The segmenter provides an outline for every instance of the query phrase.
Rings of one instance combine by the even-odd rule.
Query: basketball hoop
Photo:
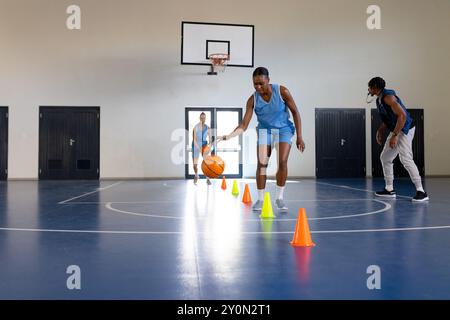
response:
[[[211,75],[217,75],[217,71],[224,72],[228,62],[230,60],[230,56],[229,54],[221,53],[216,53],[214,54],[210,54],[208,57],[211,63],[211,71],[206,74]]]

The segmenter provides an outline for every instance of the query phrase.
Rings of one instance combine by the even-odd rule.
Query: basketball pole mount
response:
[[[215,71],[214,70],[214,65],[212,64],[211,63],[210,70],[211,71],[207,72],[207,75],[216,75],[219,74]]]

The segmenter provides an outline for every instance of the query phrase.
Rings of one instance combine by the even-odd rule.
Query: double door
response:
[[[357,178],[366,176],[365,129],[365,109],[345,109],[323,108],[317,108],[315,113],[316,139],[316,178]]]
[[[0,107],[0,180],[7,180],[8,167],[7,163],[8,157],[8,107]]]
[[[39,120],[39,179],[98,179],[100,171],[99,169],[100,139],[100,107],[40,107]]]

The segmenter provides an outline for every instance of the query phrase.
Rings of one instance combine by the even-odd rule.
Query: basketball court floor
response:
[[[391,301],[450,300],[450,154],[449,150],[450,52],[450,0],[386,0],[350,0],[218,1],[122,0],[38,1],[0,0],[0,300],[114,300],[113,308],[124,310],[128,319],[135,308],[120,308],[118,300],[145,300],[145,315],[158,319],[158,306],[172,320],[179,305],[274,303],[273,316],[287,304],[296,308],[289,314],[300,317],[298,302],[339,300],[336,308],[314,308],[316,318],[318,310],[338,310],[343,300]],[[278,176],[279,189],[271,179],[264,190],[270,194],[274,217],[268,218],[251,208],[259,198],[255,175]],[[395,149],[401,152],[394,165],[396,199],[374,196],[384,188]],[[418,196],[427,199],[419,184],[419,174],[430,201],[412,202],[417,183]],[[292,246],[298,234],[313,241],[314,246]],[[260,143],[271,145],[271,161],[266,164]],[[283,196],[288,212],[277,212],[275,198]],[[202,157],[200,150],[208,144],[214,157]],[[242,202],[247,185],[253,201]],[[226,177],[227,189],[222,188],[222,176]],[[196,186],[193,181],[198,173],[201,179]],[[238,195],[231,192],[236,181]],[[266,142],[264,129],[271,129]],[[286,188],[282,187],[288,166]],[[185,320],[187,313],[176,314]],[[209,186],[204,175],[212,178]],[[370,307],[370,312],[383,309]]]
[[[232,179],[227,180],[228,188],[221,190],[221,180],[215,180],[209,188],[202,179],[196,187],[191,180],[131,181],[0,181],[0,299],[180,299],[185,300],[208,299],[244,300],[251,299],[449,299],[450,267],[450,201],[448,197],[450,182],[449,178],[429,178],[424,181],[431,198],[427,203],[413,203],[410,198],[415,190],[409,179],[396,181],[397,200],[374,198],[373,191],[384,187],[384,180],[370,179],[323,180],[305,179],[288,181],[285,196],[290,212],[283,214],[276,212],[273,220],[260,219],[250,206],[241,202],[243,188],[248,182],[253,199],[256,195],[255,179],[238,179],[240,195],[236,197],[231,194]],[[299,208],[306,208],[312,239],[317,246],[308,248],[291,246]],[[80,290],[68,290],[69,266],[78,266],[80,273]],[[370,266],[379,268],[380,289],[370,290],[368,284]],[[270,181],[267,189],[274,197],[275,183]]]

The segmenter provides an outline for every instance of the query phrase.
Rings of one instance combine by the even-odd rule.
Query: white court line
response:
[[[122,183],[124,181],[120,181],[118,182],[113,184],[102,188],[99,188],[91,192],[83,194],[79,196],[74,197],[60,202],[57,204],[64,204],[73,200],[89,195],[105,190],[113,187]]]
[[[236,179],[231,179],[230,177],[230,180],[236,180],[239,184],[239,182],[252,184],[256,184],[256,179],[254,178],[250,179],[246,178]],[[286,180],[286,183],[301,183],[301,181],[291,180]],[[265,181],[268,183],[274,183],[278,182],[276,180],[268,179]]]
[[[130,235],[134,234],[137,235],[141,234],[152,235],[160,235],[183,234],[186,232],[178,231],[133,231],[123,230],[125,231],[117,230],[81,230],[59,229],[44,229],[22,228],[6,228],[0,227],[0,231],[11,231],[34,232],[72,233],[97,234],[121,234]],[[333,234],[356,233],[385,232],[402,231],[438,230],[439,229],[450,229],[450,225],[446,225],[442,226],[418,227],[393,228],[379,229],[332,230],[320,230],[316,231],[312,230],[311,233],[316,234]],[[245,231],[240,234],[292,234],[292,231],[280,231],[276,232],[258,231]],[[119,182],[114,184],[83,195],[66,200],[59,203],[64,203],[96,192],[110,188],[122,182]],[[338,187],[373,193],[373,191],[371,190],[352,188],[347,186],[342,186],[319,182],[315,183]],[[384,203],[383,201],[372,199],[358,199],[361,200],[372,200]],[[197,232],[197,234],[204,234],[207,232]],[[274,221],[279,221],[282,219],[274,219]],[[117,211],[117,209],[112,208],[113,211]],[[301,200],[291,200],[294,201],[303,201]],[[176,217],[176,219],[181,219],[180,217]],[[136,202],[128,202],[132,204]],[[140,216],[144,214],[136,214]],[[165,215],[164,218],[168,218]],[[260,221],[260,219],[254,219]],[[401,196],[407,198],[409,197]]]
[[[375,199],[350,199],[356,201],[373,201],[378,202],[384,204],[384,208],[378,210],[365,213],[326,217],[309,218],[307,219],[313,221],[320,220],[342,219],[344,218],[358,217],[371,215],[387,211],[391,209],[391,204]],[[178,219],[182,220],[188,217],[171,216],[169,215],[165,216],[149,214],[128,211],[117,209],[111,205],[117,202],[109,202],[104,206],[108,209],[120,213],[131,215],[149,217],[155,218],[172,219]],[[277,218],[273,220],[280,221],[297,221],[297,218]],[[344,201],[343,199],[333,200],[328,199],[326,200],[304,200],[306,201],[318,201],[316,202],[327,201],[329,202],[334,201]],[[245,221],[261,221],[261,219],[245,219]],[[193,218],[200,219],[207,219],[206,218],[197,217]],[[301,202],[302,200],[290,200]]]
[[[337,187],[348,189],[352,190],[361,191],[367,192],[373,194],[375,193],[375,191],[367,189],[363,189],[355,188],[343,185],[335,185],[330,183],[320,182],[315,181],[315,183],[325,185]],[[411,197],[399,195],[396,196],[399,197],[407,199],[411,199]],[[393,200],[395,200],[395,198],[390,199]]]
[[[185,201],[186,200],[182,199],[177,200],[159,200],[137,201],[107,201],[99,202],[91,201],[93,202],[85,201],[78,201],[69,204],[76,205],[89,205],[89,204],[93,205],[113,203],[116,204],[137,204],[137,205],[141,204],[164,203],[184,203]],[[364,201],[382,201],[377,199],[369,198],[349,198],[347,199],[307,199],[289,200],[285,199],[284,202],[318,202],[316,201],[325,202],[333,202]]]
[[[0,231],[11,231],[34,232],[42,232],[65,233],[77,233],[100,234],[125,234],[130,235],[135,234],[160,235],[185,234],[189,232],[175,231],[136,231],[104,230],[81,230],[59,229],[42,229],[20,228],[0,228]],[[309,231],[314,234],[354,233],[362,233],[381,232],[404,231],[436,230],[441,229],[450,229],[450,225],[446,225],[442,226],[418,227],[393,228],[381,229],[337,230]],[[278,231],[274,232],[264,231],[244,231],[239,234],[292,234],[295,232],[289,231]],[[208,234],[211,232],[196,232],[196,234]],[[188,233],[192,235],[192,232]]]
[[[322,234],[329,233],[352,233],[373,232],[381,232],[402,231],[408,231],[427,230],[446,229],[450,229],[449,225],[445,226],[441,226],[419,227],[412,227],[398,228],[376,229],[372,229],[350,230],[334,230],[312,231],[312,233]]]
[[[92,202],[87,201],[85,202],[79,201],[68,204],[75,205],[91,205],[106,204],[110,203],[121,204],[142,204],[163,203],[176,203],[181,202],[179,203],[186,201],[183,199],[179,199],[181,200],[160,200],[140,201],[116,201],[110,202],[112,201],[96,202],[92,201]]]
[[[128,211],[121,210],[114,208],[111,206],[112,202],[109,202],[104,206],[108,209],[116,212],[130,215],[143,216],[160,218],[171,219],[183,219],[186,217],[167,216],[156,215],[152,215],[141,213],[132,212]]]
[[[103,188],[100,188],[91,192],[75,197],[60,202],[57,204],[65,204],[73,200],[81,198],[88,195],[108,189],[124,182],[122,181],[116,183]],[[150,203],[172,203],[177,201],[169,200],[152,200],[154,201],[150,201],[120,202],[112,202],[115,203],[131,204]],[[108,204],[111,202],[77,202],[75,203],[69,203],[72,204]],[[250,183],[257,183],[252,179],[239,179],[239,182],[244,182],[248,181]],[[288,183],[301,183],[298,181],[289,181],[289,180],[285,182]],[[267,180],[267,182],[276,182],[276,180]],[[182,201],[184,200],[179,200]],[[115,209],[110,209],[113,210]],[[134,213],[129,213],[132,214]]]
[[[389,210],[393,207],[388,203],[384,202],[380,200],[374,199],[360,199],[363,200],[370,200],[381,203],[385,205],[385,207],[379,210],[374,211],[366,213],[357,214],[349,215],[345,215],[330,217],[309,218],[307,219],[310,220],[323,220],[340,219],[354,217],[358,217],[372,215],[378,213],[384,212]]]
[[[168,231],[170,232],[158,231],[131,231],[109,230],[80,230],[72,229],[74,230],[68,229],[44,229],[22,228],[0,228],[0,231],[11,231],[34,232],[42,232],[65,233],[73,233],[108,234],[183,234],[183,232],[179,232],[175,231],[174,232]]]

